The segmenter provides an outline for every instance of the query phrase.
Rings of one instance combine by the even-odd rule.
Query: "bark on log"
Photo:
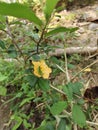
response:
[[[88,54],[88,55],[96,53],[98,51],[98,47],[92,47],[89,46],[85,47],[70,47],[65,49],[66,50],[66,54],[70,55],[75,53],[78,54]],[[49,56],[55,56],[60,57],[58,56],[64,55],[64,49],[56,49],[53,53],[52,50],[50,53],[49,51]]]

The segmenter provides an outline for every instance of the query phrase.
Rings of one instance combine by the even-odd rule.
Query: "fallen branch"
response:
[[[70,54],[68,55],[76,53],[77,54],[88,54],[89,55],[94,53],[98,51],[98,47],[96,46],[97,47],[92,47],[89,46],[85,47],[70,47],[66,48],[66,54]],[[54,51],[49,52],[49,54],[47,55],[51,56],[55,56],[60,57],[58,56],[64,55],[64,49],[57,49],[53,52]]]

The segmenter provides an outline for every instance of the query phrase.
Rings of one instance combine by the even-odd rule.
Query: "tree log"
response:
[[[96,53],[98,51],[98,47],[94,47],[89,46],[85,47],[69,47],[65,49],[66,53],[66,54],[70,55],[75,53],[76,54],[87,54],[88,55]],[[47,55],[51,56],[55,56],[60,57],[58,56],[64,55],[64,49],[57,49],[54,51],[49,52],[49,54]]]

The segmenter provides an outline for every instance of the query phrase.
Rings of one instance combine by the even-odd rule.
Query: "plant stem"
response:
[[[58,92],[66,96],[66,95],[63,91],[58,89],[59,88],[56,88],[52,85],[50,83],[50,87],[57,91]]]
[[[70,79],[68,71],[68,65],[67,61],[66,48],[64,44],[64,51],[65,63],[65,69],[67,82],[68,84],[70,81]]]
[[[41,42],[43,39],[46,28],[48,23],[46,23],[42,31],[39,41],[37,43],[37,55],[39,52],[39,46]]]
[[[77,125],[78,124],[74,124],[73,128],[74,126],[74,130],[78,130]]]
[[[16,43],[14,39],[14,36],[11,32],[9,25],[8,18],[6,18],[6,22],[8,31],[9,36],[12,38],[12,41],[14,45],[19,51],[22,56],[23,54],[21,50]]]
[[[13,44],[20,54],[20,57],[21,55],[24,61],[24,67],[26,67],[26,61],[27,61],[22,51],[19,47],[14,39],[15,38],[13,34],[11,32],[8,19],[6,16],[6,18],[7,30],[8,34],[11,38]],[[17,57],[16,60],[18,59],[19,62],[20,60],[20,62],[22,61],[18,58]]]

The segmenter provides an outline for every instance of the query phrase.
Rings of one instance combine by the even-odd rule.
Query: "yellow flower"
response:
[[[32,61],[32,63],[34,66],[34,74],[38,77],[43,77],[44,79],[48,79],[51,72],[52,72],[51,68],[49,68],[46,64],[44,60],[40,60],[42,61],[36,61],[38,62]]]

